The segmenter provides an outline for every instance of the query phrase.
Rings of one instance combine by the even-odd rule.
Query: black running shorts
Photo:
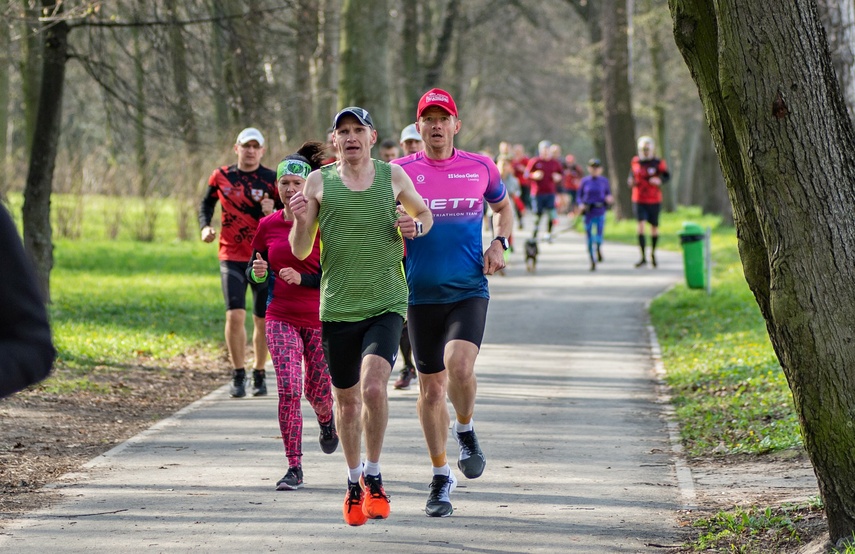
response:
[[[380,356],[390,364],[390,373],[396,362],[403,324],[403,319],[398,313],[387,313],[357,322],[322,322],[322,340],[324,352],[329,367],[332,385],[343,390],[351,387],[359,382],[363,358],[370,354]]]
[[[249,262],[220,261],[220,268],[222,287],[225,303],[227,310],[246,309],[246,291],[248,284],[245,271]],[[265,318],[268,293],[268,284],[264,284],[252,289],[253,301],[253,314],[258,317]]]
[[[452,340],[462,340],[470,342],[480,348],[485,328],[487,310],[489,301],[484,297],[466,299],[455,303],[412,305],[408,307],[408,326],[415,364],[420,373],[431,374],[444,371],[444,352],[446,344]]]

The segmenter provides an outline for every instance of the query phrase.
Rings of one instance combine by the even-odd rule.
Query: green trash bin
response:
[[[705,288],[705,266],[704,245],[705,231],[697,224],[684,221],[682,229],[679,233],[683,253],[685,277],[686,277],[687,287],[695,289],[701,289]]]

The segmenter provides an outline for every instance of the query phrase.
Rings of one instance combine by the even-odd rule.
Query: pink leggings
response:
[[[278,415],[280,428],[289,467],[300,466],[302,455],[302,435],[303,421],[300,402],[303,390],[303,365],[305,360],[305,395],[316,414],[319,422],[328,423],[332,417],[333,402],[330,377],[322,346],[321,328],[299,327],[280,321],[266,320],[266,336],[277,379],[279,399]]]

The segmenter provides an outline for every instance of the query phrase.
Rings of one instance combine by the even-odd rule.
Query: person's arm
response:
[[[433,224],[432,214],[422,198],[415,189],[411,179],[399,165],[391,164],[391,172],[393,188],[396,195],[396,199],[401,205],[405,213],[400,216],[396,222],[396,226],[400,229],[403,237],[413,239],[428,233]],[[421,234],[418,233],[416,221],[422,224]]]
[[[16,227],[6,208],[0,207],[0,265],[0,304],[3,308],[0,317],[0,399],[46,378],[51,370],[56,353],[52,341],[51,332],[44,302],[39,289],[39,279],[25,251]]]
[[[209,184],[206,188],[206,192],[200,204],[199,209],[198,217],[201,233],[201,240],[205,242],[211,242],[215,239],[216,232],[211,223],[217,202],[218,202],[217,188],[212,183],[215,175],[212,175]]]
[[[311,288],[320,288],[320,284],[322,276],[322,272],[320,271],[316,273],[300,273],[301,279],[300,286]]]
[[[493,228],[496,232],[495,236],[510,237],[513,231],[514,215],[507,193],[503,198],[497,202],[492,202],[488,203],[493,213]],[[503,244],[497,240],[491,240],[483,256],[483,274],[490,275],[502,269],[506,266]]]
[[[253,249],[251,259],[247,266],[245,273],[248,281],[251,287],[256,288],[265,285],[268,277],[268,270],[269,264],[267,251],[260,251]]]
[[[323,191],[323,181],[320,171],[316,170],[309,175],[304,186],[304,190],[295,194],[290,201],[290,207],[294,217],[294,225],[289,236],[289,240],[294,256],[301,260],[306,259],[311,253],[318,230],[318,214]]]

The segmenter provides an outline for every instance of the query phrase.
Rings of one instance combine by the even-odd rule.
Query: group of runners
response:
[[[276,486],[285,491],[303,487],[300,399],[304,391],[318,418],[321,450],[332,454],[341,443],[348,469],[342,517],[350,526],[388,517],[391,505],[383,483],[380,462],[388,415],[387,382],[394,367],[405,320],[419,382],[417,409],[431,463],[432,477],[425,509],[427,516],[446,517],[454,512],[450,497],[458,481],[448,462],[446,448],[449,426],[458,444],[457,468],[465,478],[478,478],[487,464],[473,426],[477,385],[474,367],[484,333],[489,295],[487,276],[503,269],[513,225],[513,211],[496,164],[487,156],[454,148],[454,139],[462,127],[456,104],[449,92],[432,88],[418,102],[415,123],[403,130],[400,143],[407,154],[390,162],[370,157],[378,137],[370,112],[358,106],[347,107],[334,116],[332,138],[336,161],[323,165],[324,143],[308,143],[279,163],[275,173],[261,165],[265,142],[257,128],[244,129],[236,141],[237,164],[215,169],[200,209],[201,240],[212,242],[217,234],[210,222],[216,200],[223,204],[219,254],[226,307],[226,342],[234,369],[230,393],[235,397],[266,394],[264,367],[267,349],[271,352],[279,396],[279,420],[289,470]],[[246,283],[253,287],[254,364],[251,379],[243,365],[246,339],[244,327]],[[495,235],[485,247],[480,226],[485,202],[492,212]],[[450,400],[456,415],[452,424],[446,400]]]

